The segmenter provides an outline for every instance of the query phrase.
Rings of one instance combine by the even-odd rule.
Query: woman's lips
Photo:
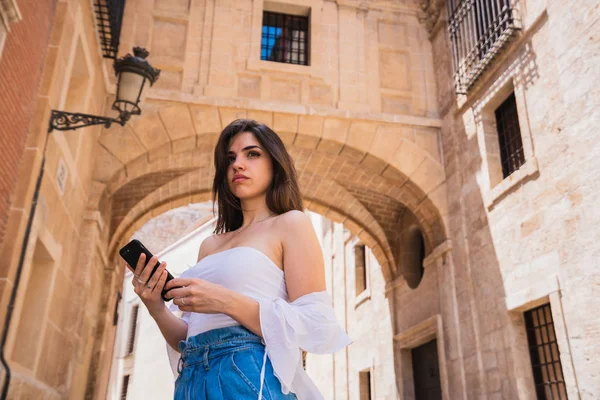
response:
[[[250,178],[242,177],[238,177],[240,178],[236,178],[232,181],[235,183],[241,182],[246,180]]]

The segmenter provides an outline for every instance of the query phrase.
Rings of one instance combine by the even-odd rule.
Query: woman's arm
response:
[[[156,322],[162,334],[170,347],[179,352],[178,345],[179,341],[185,340],[187,336],[188,324],[183,320],[175,316],[166,306],[158,309],[158,311],[150,312],[151,316]],[[207,237],[201,244],[198,256],[198,262],[206,255],[213,239],[212,237]]]
[[[133,273],[132,284],[135,292],[157,323],[165,339],[173,349],[177,349],[177,345],[179,341],[185,339],[187,335],[187,323],[174,316],[167,308],[162,298],[161,293],[165,285],[167,275],[165,262],[161,262],[156,271],[152,273],[153,267],[157,262],[157,257],[153,256],[146,264],[145,255],[141,254]]]
[[[320,244],[309,216],[303,212],[294,210],[284,214],[278,223],[283,250],[283,264],[289,299],[290,303],[307,294],[326,290],[326,286],[323,255]]]
[[[170,347],[177,351],[178,351],[178,342],[186,339],[188,327],[187,323],[173,314],[165,305],[159,312],[151,313],[152,318],[155,320],[163,336]]]

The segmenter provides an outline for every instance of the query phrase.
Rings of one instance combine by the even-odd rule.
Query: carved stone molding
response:
[[[4,45],[6,41],[7,36],[10,31],[10,24],[20,21],[22,17],[15,0],[0,0],[0,57],[3,51]]]
[[[418,17],[420,22],[424,24],[428,32],[431,34],[434,30],[437,24],[444,2],[443,0],[423,0],[420,5],[422,10]]]
[[[452,250],[452,244],[450,238],[440,244],[435,248],[433,250],[423,261],[423,267],[425,268],[436,263],[440,267],[447,264],[447,258],[446,254]]]
[[[22,18],[21,14],[17,5],[16,0],[0,0],[0,16],[7,27],[9,23],[14,23],[20,21]]]
[[[406,373],[407,370],[412,370],[412,357],[410,354],[410,350],[426,343],[434,339],[437,340],[437,346],[439,367],[440,381],[442,388],[442,399],[451,399],[449,383],[445,341],[446,339],[444,334],[442,318],[440,314],[435,314],[427,319],[401,332],[394,335],[394,342],[396,347],[407,355],[404,359],[408,361],[406,366],[403,370],[403,378],[405,382],[412,380],[412,376]]]
[[[442,326],[442,320],[440,314],[435,314],[429,318],[399,333],[395,334],[394,340],[401,349],[411,349],[419,346],[429,341],[437,338],[439,341],[443,333]]]

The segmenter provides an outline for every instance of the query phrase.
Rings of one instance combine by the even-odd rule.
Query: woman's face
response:
[[[248,132],[242,132],[233,137],[230,143],[228,155],[228,164],[227,178],[229,187],[232,193],[241,200],[253,198],[260,196],[266,193],[272,180],[273,172],[272,160],[269,154],[261,145],[252,133]]]

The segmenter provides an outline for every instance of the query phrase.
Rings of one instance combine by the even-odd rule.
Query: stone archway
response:
[[[307,208],[328,216],[332,220],[342,222],[371,248],[382,266],[387,280],[397,275],[398,221],[406,210],[414,214],[422,230],[429,252],[447,238],[444,220],[447,211],[445,178],[437,145],[437,132],[424,119],[414,118],[401,122],[358,120],[350,118],[300,114],[289,114],[192,104],[159,102],[149,114],[134,121],[128,126],[104,131],[98,145],[98,157],[91,208],[98,209],[108,218],[110,239],[109,254],[113,254],[116,246],[151,216],[190,202],[208,200],[213,177],[212,154],[217,135],[230,120],[243,117],[253,118],[269,124],[283,139],[295,162]]]
[[[170,209],[177,208],[192,203],[209,201],[212,195],[210,191],[212,183],[202,179],[197,180],[192,177],[182,176],[166,187],[155,190],[130,209],[126,216],[122,218],[118,227],[113,234],[109,247],[109,253],[113,254],[115,249],[121,246],[142,226],[150,219]],[[336,222],[344,223],[351,232],[356,235],[371,248],[385,272],[393,273],[394,257],[384,231],[375,219],[361,203],[349,193],[339,194],[340,202],[334,206],[324,193],[313,198],[304,197],[306,208],[323,215]],[[336,189],[337,183],[330,181],[328,185]],[[338,192],[344,192],[344,188],[338,187]],[[303,185],[303,178],[299,184]]]

